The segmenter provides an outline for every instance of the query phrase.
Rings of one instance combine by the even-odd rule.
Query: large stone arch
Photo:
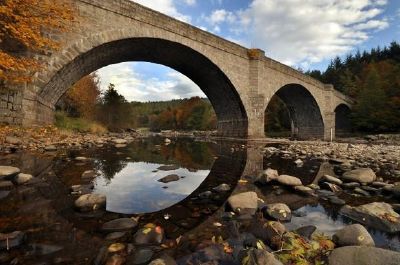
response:
[[[335,113],[335,132],[336,136],[345,136],[349,135],[352,131],[351,116],[350,118],[351,113],[351,109],[349,105],[344,103],[340,103],[342,104],[337,105],[334,111]]]
[[[215,58],[210,54],[205,55],[205,50],[182,39],[178,40],[168,34],[161,36],[155,32],[142,33],[122,30],[118,33],[106,34],[107,33],[97,34],[91,38],[83,39],[65,48],[61,55],[53,58],[50,62],[48,72],[39,73],[36,85],[36,98],[38,103],[36,107],[43,110],[37,112],[39,116],[34,119],[44,122],[48,121],[59,98],[77,81],[82,77],[106,65],[129,61],[143,61],[160,64],[170,67],[185,75],[198,85],[211,101],[218,118],[218,131],[221,136],[246,137],[248,130],[247,114],[239,93],[231,80],[222,68],[225,68],[222,64],[217,65]],[[140,36],[128,37],[135,34]]]
[[[325,125],[324,116],[320,105],[309,89],[300,84],[294,83],[289,83],[278,88],[273,94],[279,97],[287,107],[292,125],[292,136],[300,139],[315,138],[324,138],[325,132]],[[266,108],[268,108],[268,101]]]

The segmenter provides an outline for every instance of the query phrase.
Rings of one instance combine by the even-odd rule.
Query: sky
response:
[[[265,51],[267,56],[293,67],[305,70],[314,69],[324,70],[334,56],[344,56],[349,53],[353,53],[358,50],[368,50],[375,47],[388,45],[393,41],[400,41],[400,0],[395,0],[130,0],[138,3],[237,43],[248,48],[259,48]],[[113,83],[121,94],[125,96],[129,101],[158,101],[196,96],[205,97],[200,88],[189,79],[176,71],[164,66],[141,62],[126,62],[121,64],[111,65],[96,71],[100,78],[102,91],[106,89],[109,83]]]

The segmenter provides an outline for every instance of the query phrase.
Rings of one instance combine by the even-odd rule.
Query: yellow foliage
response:
[[[50,38],[53,33],[65,32],[71,28],[70,24],[74,21],[75,13],[74,9],[70,0],[0,0],[0,81],[5,81],[15,83],[19,83],[31,81],[32,73],[38,70],[41,64],[38,59],[33,58],[26,56],[19,56],[15,53],[24,53],[35,52],[44,53],[50,50],[57,50],[60,46],[60,42]]]

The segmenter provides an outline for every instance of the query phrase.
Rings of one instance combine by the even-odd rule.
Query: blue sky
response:
[[[400,41],[400,0],[395,0],[132,0],[146,6],[240,44],[249,48],[260,48],[265,50],[267,56],[296,68],[309,69],[325,69],[334,56],[343,56],[358,49],[362,50],[368,50],[374,47],[388,45],[392,41]],[[115,84],[119,92],[129,100],[144,101],[164,100],[204,95],[200,89],[186,77],[175,71],[166,67],[153,64],[137,62],[128,62],[120,64],[108,66],[97,71],[100,77],[102,89],[106,88],[110,82]]]

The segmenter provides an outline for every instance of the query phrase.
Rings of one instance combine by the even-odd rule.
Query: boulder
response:
[[[371,183],[375,181],[376,180],[376,176],[373,170],[369,168],[357,168],[359,169],[352,170],[344,173],[342,177],[345,180],[349,182],[354,182],[367,183]]]
[[[128,141],[125,139],[114,139],[111,141],[115,144],[127,144]]]
[[[177,181],[181,178],[179,176],[175,174],[170,174],[172,175],[168,175],[158,180],[158,181],[163,183],[167,183],[175,181]]]
[[[233,195],[228,199],[228,203],[232,210],[238,214],[247,214],[245,213],[253,214],[255,213],[258,207],[258,197],[256,193],[254,192],[243,192],[245,193],[241,193]]]
[[[161,244],[164,238],[164,229],[159,226],[157,226],[153,224],[147,224],[146,226],[140,229],[135,233],[134,238],[134,243],[138,245],[159,244]]]
[[[378,230],[382,230],[391,233],[395,233],[400,231],[400,215],[394,211],[391,205],[383,202],[374,202],[372,203],[366,204],[355,207],[353,207],[346,205],[340,209],[340,213],[356,221],[369,227],[375,228]]]
[[[273,180],[275,180],[279,177],[278,172],[279,171],[269,168],[268,169],[264,171],[257,177],[256,182],[262,184],[266,184]]]
[[[19,185],[25,184],[26,183],[30,181],[33,177],[32,175],[28,174],[19,173],[15,178],[15,182]]]
[[[365,228],[365,227],[359,224],[354,224],[345,227],[335,233],[332,238],[335,243],[339,246],[375,246],[374,240]]]
[[[92,211],[99,209],[105,208],[106,204],[106,196],[101,194],[85,194],[81,196],[75,201],[75,207],[79,209],[79,210],[83,212]]]
[[[265,209],[265,213],[266,215],[274,220],[281,221],[281,222],[290,221],[292,216],[290,208],[285,204],[283,203],[275,203],[273,204],[268,204]]]
[[[320,179],[323,181],[324,181],[338,185],[342,185],[343,181],[338,178],[328,175],[322,175],[324,176]]]
[[[137,226],[137,222],[134,220],[130,218],[119,218],[121,219],[117,219],[104,223],[102,226],[102,231],[107,232],[118,232],[127,231],[131,230]]]
[[[278,182],[284,185],[291,186],[299,186],[303,185],[301,180],[299,178],[287,175],[279,175],[277,179]]]
[[[331,253],[328,258],[328,264],[331,265],[396,265],[400,264],[400,253],[398,252],[388,250],[379,248],[363,246],[347,246],[334,249]]]
[[[4,178],[8,178],[17,175],[19,172],[20,174],[20,169],[15,167],[9,166],[0,166],[0,179]]]
[[[231,190],[231,188],[228,184],[222,183],[224,184],[220,184],[219,186],[213,188],[214,191],[219,192],[225,192]]]

